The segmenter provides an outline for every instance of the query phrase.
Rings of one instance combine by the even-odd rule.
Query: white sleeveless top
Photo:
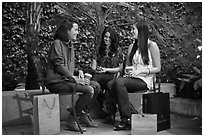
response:
[[[152,68],[153,66],[153,64],[150,50],[148,49],[149,65],[145,65],[143,62],[141,54],[140,55],[139,50],[137,50],[133,57],[132,63],[135,70],[136,69],[143,69]],[[148,74],[150,75],[146,74],[140,74],[134,77],[142,79],[145,83],[146,83],[148,88],[151,89],[152,89],[153,85],[153,74]]]

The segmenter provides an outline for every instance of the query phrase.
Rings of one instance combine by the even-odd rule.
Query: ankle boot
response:
[[[126,119],[122,119],[119,124],[118,123],[115,127],[114,125],[114,130],[116,131],[127,130],[131,130],[131,119],[129,118],[124,118]]]
[[[79,121],[81,125],[88,127],[98,128],[97,127],[99,126],[95,124],[94,123],[94,122],[92,118],[91,118],[89,114],[81,114],[79,117]]]
[[[74,131],[80,132],[79,125],[84,133],[86,130],[86,128],[81,128],[83,127],[79,124],[78,126],[76,120],[73,115],[69,115],[71,116],[69,117],[67,122],[67,126],[69,130]]]

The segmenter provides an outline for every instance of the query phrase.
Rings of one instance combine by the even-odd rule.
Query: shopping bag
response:
[[[58,94],[49,94],[47,95],[40,95],[34,96],[33,108],[33,134],[38,135],[46,135],[56,134],[60,132],[60,120],[59,103],[59,98]]]
[[[169,93],[157,92],[158,93],[153,93],[143,94],[143,113],[148,114],[157,114],[157,131],[165,130],[170,128],[170,106]]]
[[[134,135],[153,135],[157,134],[157,115],[155,114],[132,114],[131,127],[131,134]]]

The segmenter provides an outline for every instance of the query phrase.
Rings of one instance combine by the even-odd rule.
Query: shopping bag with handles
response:
[[[37,135],[46,135],[56,134],[60,132],[60,120],[59,103],[59,95],[57,94],[48,94],[46,95],[40,95],[34,96],[33,107],[33,133]]]
[[[134,135],[156,135],[157,133],[157,114],[132,114],[131,127],[131,134]]]
[[[143,113],[148,114],[157,114],[157,131],[161,131],[164,130],[169,129],[171,128],[170,117],[170,106],[169,93],[158,92],[156,93],[143,94]]]

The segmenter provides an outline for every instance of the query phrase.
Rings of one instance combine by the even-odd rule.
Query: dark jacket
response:
[[[70,41],[69,43],[63,42],[59,40],[54,40],[54,41],[49,50],[48,57],[48,64],[47,77],[49,80],[45,83],[48,84],[56,82],[62,81],[62,76],[67,77],[73,76],[75,69],[74,71],[75,66],[74,62],[75,56],[73,44]]]

